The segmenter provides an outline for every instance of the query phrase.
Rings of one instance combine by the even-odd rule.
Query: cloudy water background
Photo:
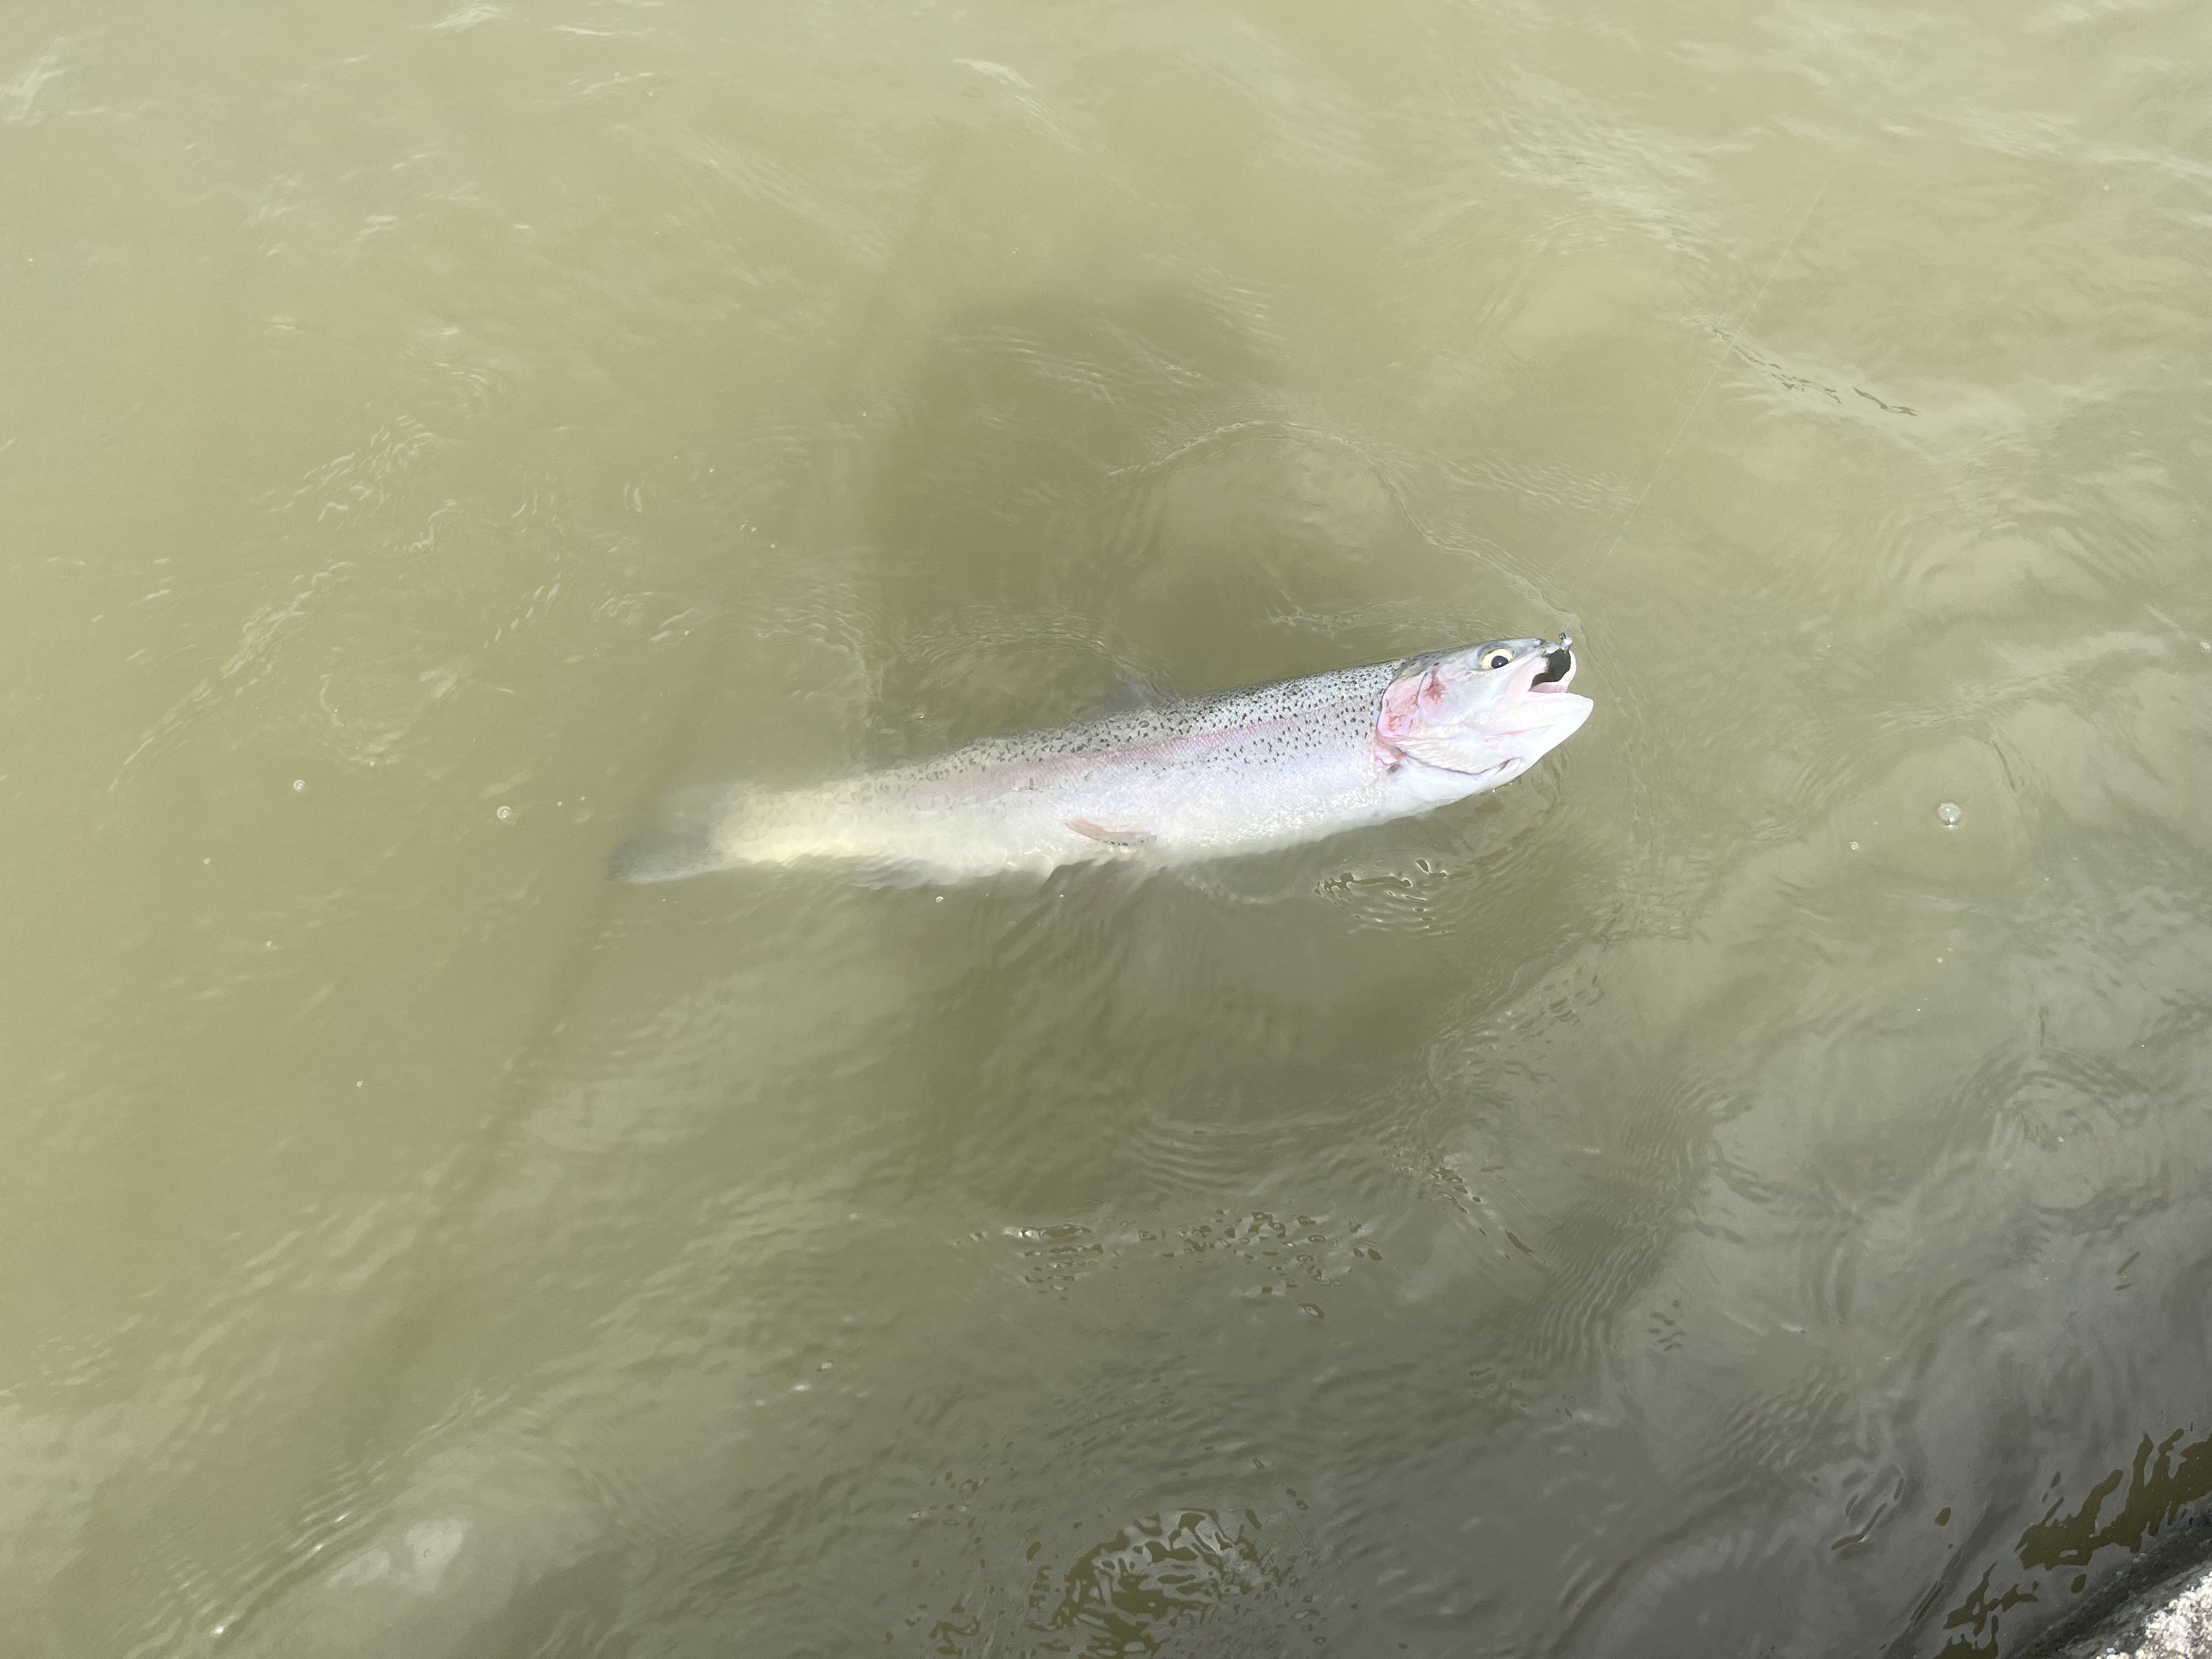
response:
[[[34,1656],[572,1656],[2005,1655],[2212,1486],[2212,11],[2200,5],[1320,3],[755,5],[573,0],[295,8],[16,1],[0,19],[0,1629]],[[817,869],[620,889],[603,860],[672,784],[803,779],[1077,714],[1133,677],[1198,690],[1565,628],[1597,714],[1525,781],[1432,817],[1139,887],[1066,878],[1042,893],[865,890]]]

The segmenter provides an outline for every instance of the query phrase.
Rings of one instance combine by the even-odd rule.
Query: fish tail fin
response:
[[[742,821],[751,791],[741,788],[714,787],[679,791],[662,804],[659,826],[618,845],[609,857],[608,875],[613,880],[638,884],[672,881],[726,868],[745,860],[735,848],[735,830]]]
[[[709,834],[701,830],[657,830],[626,841],[614,849],[608,861],[608,875],[613,880],[640,884],[676,880],[722,868],[730,862]]]

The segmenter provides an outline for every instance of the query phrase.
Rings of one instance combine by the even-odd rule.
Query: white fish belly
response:
[[[1484,781],[1407,762],[1386,769],[1368,752],[1306,754],[1263,764],[1102,763],[1064,781],[1036,787],[917,790],[905,798],[878,783],[799,792],[757,803],[722,843],[726,862],[782,864],[815,859],[846,860],[897,879],[962,881],[1012,873],[1041,878],[1065,866],[1105,860],[1170,865],[1275,848],[1425,811],[1488,787]]]

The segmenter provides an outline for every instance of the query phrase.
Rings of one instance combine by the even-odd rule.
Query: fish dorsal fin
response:
[[[1131,671],[1120,678],[1115,684],[1089,703],[1084,712],[1089,718],[1099,718],[1162,708],[1178,701],[1174,695],[1161,689],[1149,676]]]

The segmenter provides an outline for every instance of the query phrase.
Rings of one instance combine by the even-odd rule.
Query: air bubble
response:
[[[1963,817],[1962,810],[1956,803],[1947,801],[1939,805],[1936,810],[1936,816],[1946,828],[1956,828]]]

